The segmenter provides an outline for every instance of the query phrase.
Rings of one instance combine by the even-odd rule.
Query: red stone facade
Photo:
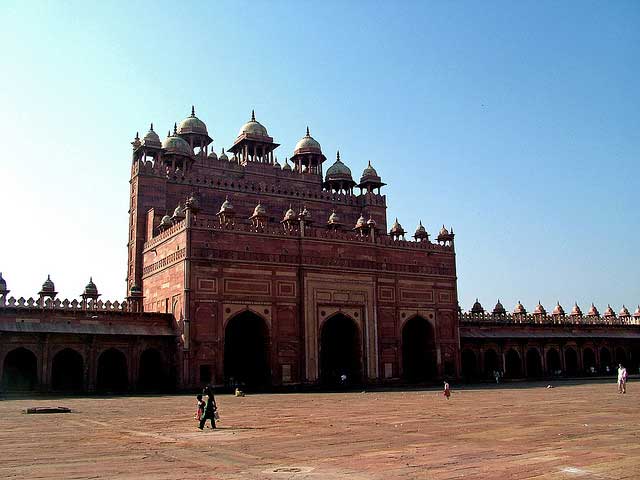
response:
[[[405,233],[397,220],[387,233],[386,197],[379,192],[384,184],[370,164],[364,171],[356,195],[350,171],[339,157],[323,176],[325,158],[318,143],[308,133],[298,144],[290,161],[281,166],[273,153],[277,145],[255,118],[245,124],[230,150],[233,156],[212,153],[206,127],[192,114],[160,146],[153,131],[133,141],[128,286],[142,286],[145,310],[175,314],[182,340],[180,382],[183,388],[203,384],[260,383],[275,386],[339,381],[344,373],[349,381],[376,382],[409,377],[420,380],[459,374],[456,274],[453,234],[443,228],[433,244],[421,224],[414,240],[405,240]],[[264,371],[256,378],[248,370]]]

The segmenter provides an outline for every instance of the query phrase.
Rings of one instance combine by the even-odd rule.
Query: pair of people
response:
[[[217,407],[212,387],[208,386],[203,389],[203,395],[197,395],[197,412],[196,417],[199,421],[199,429],[203,430],[207,420],[210,420],[212,429],[216,429],[216,425],[215,421],[217,417]],[[206,403],[203,399],[204,394],[207,398]]]
[[[627,376],[628,376],[626,368],[621,364],[619,364],[618,369],[617,386],[618,384],[618,393],[626,394],[626,388]]]

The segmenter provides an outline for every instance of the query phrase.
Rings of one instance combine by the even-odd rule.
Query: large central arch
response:
[[[250,389],[261,389],[269,386],[271,382],[271,371],[269,359],[269,331],[265,321],[258,315],[250,311],[244,311],[230,319],[225,328],[224,355],[224,370],[225,382],[232,387],[238,385]]]
[[[346,381],[350,384],[357,384],[362,382],[362,341],[359,329],[355,322],[348,316],[338,313],[324,322],[321,329],[320,356],[320,376],[322,383],[331,385],[341,383],[341,376],[346,374]]]
[[[4,389],[8,390],[23,391],[31,390],[35,389],[38,380],[37,369],[37,360],[35,354],[26,348],[20,347],[9,352],[4,359],[2,384]]]
[[[51,379],[53,390],[73,392],[79,392],[83,390],[84,384],[84,364],[82,355],[74,349],[68,348],[64,348],[53,357]]]
[[[435,338],[432,326],[427,320],[419,316],[415,316],[407,321],[404,325],[402,331],[402,345],[403,377],[408,382],[423,382],[432,379],[436,373],[435,350]]]
[[[110,348],[102,353],[98,359],[97,376],[97,390],[103,392],[122,392],[128,390],[128,375],[127,360],[124,354],[119,350],[115,348]]]

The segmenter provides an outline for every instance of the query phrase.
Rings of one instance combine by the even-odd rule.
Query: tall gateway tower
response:
[[[278,145],[253,113],[229,148],[215,153],[209,132],[192,107],[191,115],[173,127],[162,142],[152,126],[142,139],[135,135],[131,173],[127,284],[130,297],[141,299],[146,311],[173,313],[182,336],[179,348],[179,384],[185,388],[207,383],[245,386],[251,388],[308,383],[336,383],[345,375],[348,383],[397,381],[420,382],[459,374],[459,348],[454,233],[443,227],[432,240],[421,221],[410,239],[396,218],[388,228],[385,196],[380,193],[385,184],[369,161],[357,183],[338,152],[327,169],[327,158],[307,127],[289,160],[280,163],[275,155]]]

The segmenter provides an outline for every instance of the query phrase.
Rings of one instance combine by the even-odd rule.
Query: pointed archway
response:
[[[161,391],[165,390],[169,387],[168,380],[167,367],[160,351],[155,348],[148,348],[141,353],[139,363],[138,388],[143,391]]]
[[[224,353],[224,371],[225,383],[232,387],[238,386],[251,390],[258,390],[266,388],[271,385],[271,371],[269,359],[269,348],[270,340],[268,327],[264,319],[253,312],[247,310],[238,314],[229,320],[225,328]]]
[[[342,383],[357,384],[362,383],[362,342],[359,329],[354,320],[343,314],[339,313],[326,320],[321,328],[320,357],[320,378],[322,383],[326,385],[334,385]],[[346,381],[341,380],[341,375],[346,375]]]
[[[600,369],[602,373],[610,373],[616,370],[612,368],[612,359],[610,350],[606,347],[602,347],[600,351]]]
[[[493,379],[495,375],[495,372],[502,372],[502,366],[497,353],[493,348],[490,348],[484,352],[484,370],[485,376]]]
[[[102,392],[117,393],[126,391],[129,387],[128,376],[127,360],[123,352],[115,348],[110,348],[102,353],[98,359],[97,378],[97,382],[96,386],[98,391]]]
[[[627,362],[627,357],[626,352],[624,348],[620,346],[619,346],[615,348],[615,362],[617,367],[617,364],[621,364],[625,367]]]
[[[565,350],[565,371],[567,375],[572,376],[577,375],[578,371],[578,356],[576,350],[572,347],[567,347]]]
[[[53,358],[51,376],[51,385],[53,390],[68,392],[80,392],[84,390],[84,363],[82,355],[74,349],[66,348],[56,353]]]
[[[522,378],[522,363],[520,355],[515,349],[511,348],[506,352],[505,357],[505,369],[504,376],[507,378]]]
[[[561,358],[559,353],[556,348],[548,348],[546,355],[546,362],[547,374],[552,375],[559,375],[562,369]]]
[[[462,369],[462,373],[463,377],[467,380],[472,380],[476,378],[477,374],[477,366],[476,355],[474,351],[470,349],[464,349],[461,355]]]
[[[585,371],[589,374],[592,374],[592,368],[595,373],[596,365],[596,358],[593,349],[589,347],[585,347],[583,350],[583,366]]]
[[[25,348],[21,347],[9,352],[5,357],[3,365],[3,370],[2,385],[4,390],[15,391],[27,391],[34,390],[38,384],[37,365],[37,359],[34,353]]]
[[[402,344],[403,376],[406,382],[415,383],[424,382],[433,379],[436,373],[435,342],[435,338],[432,325],[427,320],[420,316],[415,316],[405,322],[402,331]]]
[[[527,376],[531,378],[537,378],[541,377],[543,372],[542,367],[542,360],[539,352],[537,348],[530,348],[527,352],[526,356]]]

